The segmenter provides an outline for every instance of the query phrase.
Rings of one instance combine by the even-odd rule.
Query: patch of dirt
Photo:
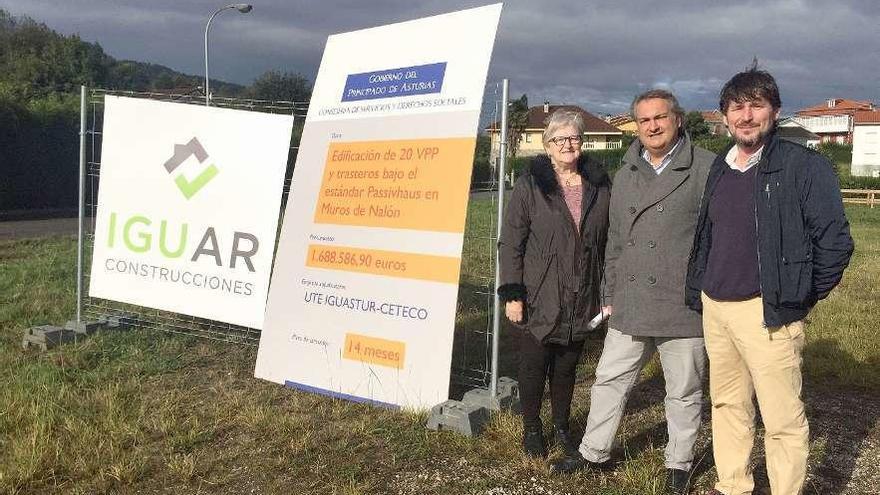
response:
[[[583,494],[630,493],[634,480],[626,465],[630,463],[641,464],[635,470],[644,470],[645,455],[659,457],[662,466],[662,449],[666,441],[662,402],[665,394],[661,377],[642,381],[633,392],[620,432],[622,446],[614,452],[617,459],[630,458],[619,464],[616,471],[606,476],[583,473],[572,476],[553,476],[546,468],[546,463],[521,459],[490,459],[487,466],[474,464],[463,458],[425,461],[423,469],[397,474],[387,488],[398,494],[435,493],[427,487],[459,488],[468,493],[493,495],[546,494],[578,493]],[[810,495],[875,495],[880,487],[880,397],[862,389],[847,389],[805,384],[804,395],[811,432],[811,449],[809,471],[804,493]],[[697,446],[693,493],[702,493],[713,485],[716,479],[711,451],[710,408],[707,395],[704,411],[704,419]],[[769,484],[764,459],[763,430],[759,423],[753,455],[756,494],[769,493]],[[582,425],[586,420],[589,384],[583,383],[577,385],[574,404],[577,411],[578,401],[582,407],[573,416],[574,425]],[[649,470],[636,475],[635,484],[653,485]]]
[[[880,397],[875,393],[861,389],[846,389],[823,386],[812,387],[807,383],[804,395],[811,432],[811,463],[805,492],[826,495],[868,495],[880,492]]]

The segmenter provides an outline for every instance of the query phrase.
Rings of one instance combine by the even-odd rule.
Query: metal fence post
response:
[[[502,224],[504,204],[505,180],[505,174],[507,155],[508,106],[509,92],[509,79],[502,79],[502,111],[501,120],[498,176],[498,203],[496,223],[496,239],[500,239]],[[498,385],[499,365],[498,361],[500,334],[500,300],[496,290],[500,284],[500,266],[496,243],[495,262],[495,276],[493,310],[492,357],[490,384],[490,398],[495,399],[498,395]]]
[[[79,169],[78,198],[78,225],[77,248],[77,261],[76,320],[77,324],[82,324],[82,300],[83,278],[84,225],[85,219],[85,193],[86,159],[87,109],[88,87],[82,84],[81,89],[80,122],[80,146]]]

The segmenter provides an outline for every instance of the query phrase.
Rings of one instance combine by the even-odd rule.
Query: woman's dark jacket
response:
[[[600,290],[608,225],[610,182],[601,164],[581,154],[577,169],[584,180],[580,232],[576,228],[548,156],[542,155],[533,159],[528,170],[516,183],[506,210],[499,242],[500,282],[498,293],[501,301],[524,300],[525,326],[541,343],[565,344],[586,339],[588,321],[600,311]]]
[[[774,136],[768,140],[757,167],[755,220],[757,227],[758,259],[765,326],[769,327],[782,325],[803,319],[818,300],[825,298],[840,281],[852,254],[854,245],[843,207],[837,178],[829,161],[816,152]],[[708,214],[709,202],[721,176],[729,167],[725,160],[728,149],[717,157],[710,170],[698,220],[693,250],[689,262],[686,286],[686,304],[695,310],[702,311],[700,294],[712,240],[712,226]]]

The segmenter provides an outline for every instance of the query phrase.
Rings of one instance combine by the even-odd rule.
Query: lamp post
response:
[[[230,4],[215,11],[210,17],[206,25],[204,37],[205,74],[205,100],[206,106],[210,105],[209,72],[209,45],[208,41],[209,35],[209,30],[214,17],[225,10],[231,9],[235,9],[242,13],[249,13],[253,7],[249,4],[239,3],[237,4]]]

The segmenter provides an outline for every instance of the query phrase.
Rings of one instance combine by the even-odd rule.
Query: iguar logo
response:
[[[247,232],[235,231],[219,236],[214,227],[207,227],[201,235],[195,250],[187,253],[187,245],[191,239],[189,223],[181,223],[178,228],[171,227],[166,219],[159,220],[157,229],[153,220],[143,215],[134,215],[127,217],[118,218],[117,212],[111,212],[107,234],[107,247],[112,248],[116,246],[117,233],[121,234],[122,243],[128,251],[139,254],[158,251],[164,258],[173,259],[182,257],[186,251],[186,258],[193,262],[198,262],[203,255],[212,258],[217,267],[223,267],[225,259],[229,267],[235,269],[238,261],[243,261],[249,271],[254,273],[255,269],[252,258],[257,254],[260,242],[256,235]],[[121,223],[121,230],[116,226]]]
[[[167,219],[155,220],[143,215],[133,215],[123,216],[114,211],[110,213],[107,240],[108,248],[114,248],[119,236],[126,250],[137,254],[157,252],[167,259],[180,258],[184,256],[192,262],[198,262],[201,257],[206,256],[213,259],[217,267],[224,267],[224,262],[231,268],[236,268],[237,262],[244,262],[249,272],[256,271],[252,259],[257,254],[259,247],[259,240],[255,234],[235,230],[228,232],[218,232],[214,227],[208,226],[201,234],[194,250],[187,249],[195,239],[186,221],[172,227]],[[169,174],[173,174],[177,168],[192,155],[202,164],[208,159],[208,155],[197,138],[193,137],[186,145],[174,144],[174,155],[163,164]],[[220,172],[215,165],[209,164],[191,181],[181,171],[173,178],[176,185],[187,199],[192,198]]]
[[[201,144],[195,136],[186,145],[174,144],[174,155],[164,163],[164,167],[170,175],[185,161],[191,156],[194,156],[201,165],[208,157],[208,155]],[[182,172],[177,174],[174,181],[178,188],[187,200],[191,199],[195,195],[213,179],[218,174],[219,170],[214,164],[209,164],[192,180],[187,179]]]

